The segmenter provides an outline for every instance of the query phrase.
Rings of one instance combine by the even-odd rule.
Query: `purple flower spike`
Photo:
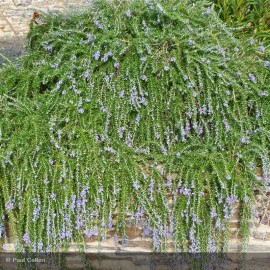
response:
[[[133,186],[137,191],[140,187],[141,186],[137,183],[139,182],[134,182],[133,185]]]
[[[123,99],[124,98],[124,94],[125,94],[124,90],[122,90],[119,95],[119,97]]]
[[[85,79],[89,79],[90,73],[89,69],[88,71],[87,69],[86,72],[84,74]]]
[[[23,240],[27,246],[28,245],[31,243],[29,234],[27,233],[25,233],[23,237]]]

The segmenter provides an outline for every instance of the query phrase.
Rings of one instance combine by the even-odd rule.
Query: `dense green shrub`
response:
[[[107,230],[113,227],[117,230],[114,236],[126,239],[126,217],[145,227],[144,236],[152,236],[154,250],[165,250],[167,236],[173,235],[176,251],[213,251],[225,249],[229,233],[229,222],[235,202],[241,203],[241,233],[246,241],[249,231],[248,224],[254,199],[253,189],[266,190],[270,179],[269,144],[270,111],[269,106],[269,50],[253,40],[241,40],[234,38],[233,32],[227,29],[217,15],[201,2],[192,5],[187,1],[137,1],[98,1],[82,12],[64,14],[53,13],[40,15],[45,24],[33,26],[28,36],[28,52],[18,62],[4,66],[0,73],[0,155],[1,159],[0,174],[0,224],[4,224],[4,218],[9,220],[14,241],[18,250],[24,250],[27,246],[31,251],[54,250],[68,246],[70,242],[80,242],[95,235],[101,240],[105,238]],[[5,244],[7,237],[3,225],[0,234]],[[117,210],[117,224],[112,224],[112,215]],[[168,195],[174,200],[171,208],[167,202]],[[258,175],[257,169],[262,168],[262,175]]]
[[[270,0],[210,0],[210,2],[214,4],[215,9],[219,15],[219,16],[228,26],[233,27],[239,28],[238,35],[249,35],[254,37],[269,45],[270,41]]]

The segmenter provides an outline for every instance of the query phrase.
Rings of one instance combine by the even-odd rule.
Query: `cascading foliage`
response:
[[[10,224],[12,236],[17,250],[44,251],[53,251],[68,247],[71,242],[83,243],[85,239],[97,236],[99,240],[105,239],[108,230],[115,229],[113,237],[128,240],[126,217],[144,228],[143,236],[151,237],[155,251],[165,251],[168,238],[173,237],[175,251],[224,251],[229,235],[229,223],[236,201],[241,204],[241,233],[245,244],[249,233],[248,224],[254,199],[254,187],[265,192],[270,180],[270,144],[269,49],[262,46],[252,39],[242,40],[234,38],[233,31],[227,28],[203,1],[195,4],[177,0],[155,1],[97,1],[83,11],[42,14],[43,24],[32,26],[28,36],[27,53],[15,63],[5,65],[0,72],[0,236],[4,248],[8,240],[6,221]]]

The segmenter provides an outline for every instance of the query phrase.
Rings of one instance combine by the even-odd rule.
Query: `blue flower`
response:
[[[79,108],[78,111],[81,115],[82,114],[84,113],[84,109],[83,108]]]
[[[242,137],[240,140],[241,143],[243,144],[247,144],[250,142],[246,139],[248,138]]]
[[[258,93],[258,97],[259,95],[260,97],[263,96],[268,96],[268,92],[266,91]]]
[[[260,46],[259,49],[260,52],[264,53],[265,51],[265,47],[264,46]]]
[[[10,197],[9,201],[5,204],[5,206],[8,211],[12,211],[13,210],[15,206],[14,205],[14,199],[11,199]]]
[[[94,55],[93,53],[93,57],[96,61],[97,60],[100,58],[100,51],[97,51]]]
[[[228,205],[236,203],[238,201],[236,197],[232,196],[226,198],[226,203],[230,204]]]
[[[184,82],[185,81],[189,78],[188,77],[187,75],[183,75]]]
[[[256,116],[256,120],[263,115],[262,114],[260,111],[259,111],[257,111]]]
[[[90,33],[87,34],[88,41],[92,41],[95,37]]]
[[[122,100],[124,97],[124,90],[122,90],[119,95],[119,96]]]
[[[203,15],[209,15],[211,12],[211,8],[208,8],[204,13],[203,11]]]
[[[193,88],[194,87],[194,83],[193,82],[189,82],[187,86],[189,88]]]
[[[89,72],[88,68],[84,74],[85,79],[88,79],[90,74],[90,70]]]
[[[250,80],[254,83],[256,83],[256,77],[251,73],[248,74]]]
[[[223,119],[222,121],[225,127],[226,131],[226,132],[230,131],[230,127],[228,123],[227,119]]]
[[[53,48],[52,46],[45,46],[45,50],[48,51],[52,52]]]
[[[240,77],[241,76],[241,72],[238,72],[238,70],[235,74],[236,77]]]
[[[98,28],[99,29],[103,29],[102,23],[101,25],[98,21],[94,21],[94,23]]]
[[[33,217],[32,221],[34,222],[37,221],[38,217],[39,219],[40,207],[39,206],[37,207],[33,210]]]
[[[111,51],[109,51],[109,52],[104,54],[103,61],[106,62],[107,62],[109,57],[113,55]]]
[[[146,57],[141,57],[140,60],[141,62],[145,62],[146,61]]]
[[[140,184],[139,186],[138,182],[133,182],[133,186],[137,191],[140,187]]]
[[[161,150],[164,156],[167,156],[168,155],[167,150],[163,144],[161,147]]]
[[[41,243],[40,241],[38,244],[38,250],[41,251],[42,251],[43,245],[42,241]]]
[[[2,247],[3,250],[8,250],[8,247],[5,243]]]
[[[55,201],[56,201],[56,195],[57,194],[53,193],[51,195],[52,200]]]
[[[131,17],[131,12],[132,11],[128,10],[125,12],[126,17],[129,18]]]
[[[106,147],[103,149],[113,154],[116,154],[116,151],[111,147]]]
[[[86,234],[88,238],[91,238],[93,236],[97,236],[98,234],[98,228],[93,228],[95,229],[89,229]]]
[[[143,75],[140,77],[142,79],[140,80],[147,81],[147,79],[146,75]]]
[[[29,245],[31,243],[29,234],[27,233],[26,232],[23,236],[23,240],[26,245]]]
[[[215,210],[212,210],[210,213],[211,218],[213,218],[217,216],[217,214]]]
[[[255,41],[254,38],[250,38],[249,41],[249,45],[253,45]]]
[[[188,40],[188,45],[191,46],[194,44],[194,41],[191,39]]]
[[[136,123],[139,123],[141,118],[139,114],[136,116]]]
[[[54,163],[52,159],[49,159],[49,164],[51,165],[55,164]]]

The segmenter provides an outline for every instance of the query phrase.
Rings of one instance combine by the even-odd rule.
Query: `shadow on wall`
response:
[[[1,39],[0,42],[0,67],[1,67],[3,63],[7,62],[7,60],[5,58],[9,59],[10,61],[14,61],[14,60],[22,55],[24,51],[22,44],[17,41],[19,40],[15,37],[11,37],[13,38],[9,38]]]

